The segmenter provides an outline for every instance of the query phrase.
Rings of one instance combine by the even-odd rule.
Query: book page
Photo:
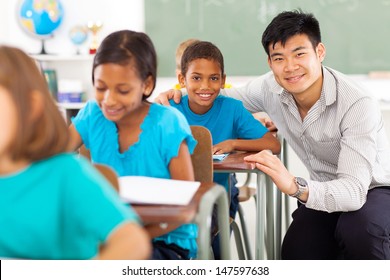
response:
[[[123,177],[119,177],[120,191],[119,190],[120,196],[125,202],[140,204],[158,204],[181,205],[186,205],[190,202],[200,185],[200,182],[185,181],[177,180],[156,178],[141,176],[125,176]]]

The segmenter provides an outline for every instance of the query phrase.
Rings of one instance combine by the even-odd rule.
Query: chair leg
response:
[[[245,248],[248,261],[249,260],[253,260],[253,256],[251,250],[250,242],[249,238],[248,231],[244,215],[244,212],[240,204],[238,206],[238,212],[241,224],[242,231]]]
[[[245,254],[242,242],[242,240],[239,228],[237,224],[233,219],[230,224],[234,235],[238,256],[240,260],[245,260]]]
[[[210,245],[209,254],[209,260],[214,260],[215,259],[214,256],[213,250],[211,246]]]

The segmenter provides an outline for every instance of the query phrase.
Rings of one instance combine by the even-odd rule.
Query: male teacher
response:
[[[308,169],[311,178],[300,178],[291,174],[277,157],[265,151],[246,158],[262,171],[269,175],[280,191],[298,199],[299,206],[292,215],[293,220],[284,237],[281,254],[283,259],[390,259],[390,151],[381,114],[376,102],[365,90],[341,73],[322,65],[326,52],[325,47],[321,40],[319,23],[313,15],[299,11],[291,11],[278,14],[267,27],[262,36],[262,44],[268,56],[268,64],[272,71],[254,80],[244,87],[240,88],[225,89],[223,94],[242,100],[246,108],[252,112],[265,111],[270,117],[278,130]],[[180,99],[180,91],[170,91],[159,96],[157,102],[166,104],[168,98]]]

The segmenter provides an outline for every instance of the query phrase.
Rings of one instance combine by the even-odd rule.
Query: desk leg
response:
[[[292,220],[289,209],[290,209],[290,200],[287,194],[284,198],[285,216],[285,228],[287,229],[292,221]],[[283,137],[282,142],[282,161],[286,168],[288,169],[288,145],[285,139]]]
[[[226,260],[230,259],[230,235],[229,224],[228,201],[225,189],[221,185],[216,185],[204,194],[200,202],[198,213],[195,219],[199,230],[197,242],[198,246],[198,259],[204,260],[209,259],[211,243],[210,242],[211,220],[213,207],[214,203],[218,205],[218,224],[220,231],[220,236],[221,258]]]
[[[280,192],[275,186],[276,192],[276,205],[275,220],[276,218],[275,225],[275,232],[276,230],[275,239],[275,254],[274,256],[276,260],[280,260],[281,258],[281,247],[282,231],[281,227],[282,221],[282,192]]]
[[[267,176],[263,173],[258,171],[257,176],[257,184],[256,193],[257,197],[256,202],[256,219],[257,219],[256,223],[255,253],[255,259],[259,260],[260,259],[264,259],[264,244],[265,236],[264,231],[265,233],[265,221],[264,216],[266,212],[266,208],[265,187],[261,184],[263,176]]]
[[[275,224],[275,205],[274,200],[275,202],[274,193],[274,188],[273,183],[269,176],[266,175],[265,181],[267,182],[265,184],[266,192],[266,239],[267,259],[274,260],[275,258],[275,253],[274,249],[275,241],[275,234],[274,230]]]
[[[274,189],[275,189],[271,178],[263,173],[257,173],[257,203],[256,207],[257,211],[256,218],[257,216],[256,229],[256,246],[255,259],[264,259],[264,244],[267,252],[267,259],[280,259],[281,229],[281,194],[278,190],[275,195]],[[265,185],[262,185],[262,180],[265,181]],[[276,201],[276,208],[275,205],[275,199]]]

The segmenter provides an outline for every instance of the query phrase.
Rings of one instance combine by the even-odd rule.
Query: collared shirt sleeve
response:
[[[245,86],[234,88],[235,87],[222,89],[220,94],[237,99],[242,101],[245,108],[252,113],[260,112],[265,111],[262,100],[262,89],[265,85],[265,82],[268,76],[269,75],[262,75],[249,82]]]
[[[377,154],[376,147],[376,138],[380,123],[381,118],[376,105],[372,99],[367,97],[359,100],[349,108],[340,124],[341,139],[340,140],[340,151],[337,164],[336,179],[324,182],[314,181],[309,181],[309,195],[306,207],[327,212],[344,211],[354,211],[360,209],[366,201],[367,193],[373,178],[375,158]],[[363,111],[371,113],[362,114]],[[333,153],[330,149],[329,153]]]

